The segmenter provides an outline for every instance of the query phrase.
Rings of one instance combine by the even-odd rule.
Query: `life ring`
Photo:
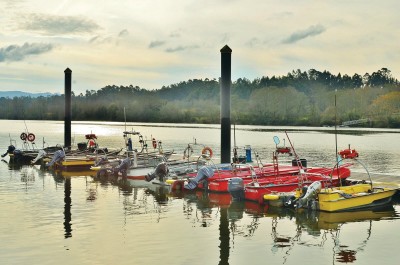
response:
[[[209,147],[204,147],[202,150],[202,155],[205,155],[207,159],[211,159],[213,155],[213,152],[211,148]]]
[[[33,142],[35,139],[35,135],[33,133],[29,133],[27,136],[28,141]]]
[[[28,135],[25,133],[21,133],[20,138],[21,140],[25,141],[27,139]]]
[[[154,137],[152,140],[152,145],[155,150],[157,147],[157,142]]]

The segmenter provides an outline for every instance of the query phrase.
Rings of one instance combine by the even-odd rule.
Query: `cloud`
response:
[[[250,39],[246,44],[246,45],[250,47],[254,47],[260,44],[262,42],[256,37],[254,37]]]
[[[114,38],[110,36],[108,37],[97,36],[99,35],[96,36],[91,38],[88,42],[92,44],[105,44],[114,43]]]
[[[91,38],[90,38],[88,42],[92,44],[113,44],[118,45],[119,40],[117,39],[119,38],[121,39],[127,37],[129,34],[128,30],[124,29],[125,30],[120,31],[117,36],[103,36],[97,35]]]
[[[169,37],[173,38],[177,38],[181,37],[181,34],[179,30],[176,31],[172,32],[171,32],[169,36]]]
[[[96,35],[98,36],[92,37],[89,41],[89,43],[96,43],[100,38],[100,36]]]
[[[129,33],[127,29],[125,29],[121,31],[118,35],[118,37],[125,37],[129,35]]]
[[[91,33],[101,28],[94,22],[79,16],[57,16],[42,14],[29,14],[29,15],[22,17],[22,19],[19,23],[19,28],[25,30],[30,30],[40,32],[44,34],[50,35],[65,34],[70,34]]]
[[[148,47],[151,48],[155,48],[161,46],[165,44],[165,41],[152,41],[149,45]]]
[[[4,48],[0,48],[0,62],[5,61],[20,61],[22,60],[26,57],[32,55],[36,55],[44,53],[51,51],[54,47],[52,44],[34,43],[28,44],[30,43],[26,43],[21,46],[15,45],[11,45]]]
[[[289,44],[294,43],[301,40],[309,37],[318,35],[322,33],[326,30],[324,26],[317,24],[319,25],[315,25],[311,26],[305,30],[299,31],[298,31],[294,33],[284,40],[283,39],[282,43]]]
[[[183,51],[185,50],[199,48],[199,46],[195,45],[191,46],[180,46],[173,48],[169,48],[165,50],[165,51],[170,53]]]

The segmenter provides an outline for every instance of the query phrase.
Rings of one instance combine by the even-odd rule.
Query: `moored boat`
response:
[[[56,170],[67,170],[75,171],[86,170],[90,169],[90,167],[95,165],[97,161],[98,161],[105,157],[108,159],[118,156],[122,149],[117,149],[99,148],[97,141],[96,143],[97,136],[92,133],[85,135],[87,142],[78,143],[78,149],[62,148],[53,153],[48,153],[42,150],[38,153],[37,157],[33,159],[31,163],[36,163],[36,161],[43,161],[44,167]]]
[[[355,185],[327,188],[321,188],[313,198],[301,198],[297,204],[297,207],[302,208],[309,208],[315,210],[330,212],[354,211],[357,210],[372,209],[377,207],[381,207],[385,205],[390,204],[393,196],[397,190],[393,188],[375,187],[370,184],[355,184]]]
[[[48,146],[43,138],[42,148],[38,147],[35,142],[36,138],[35,134],[27,131],[20,134],[20,140],[22,141],[20,149],[17,145],[17,141],[10,137],[10,144],[7,149],[5,153],[1,155],[2,159],[9,155],[9,163],[16,165],[26,165],[38,163],[40,162],[38,161],[31,162],[38,156],[39,152],[44,151],[45,153],[52,154],[58,150],[62,150],[62,147],[58,145],[54,146]]]
[[[248,200],[263,203],[263,195],[267,194],[271,194],[293,192],[297,189],[309,185],[315,181],[320,181],[323,187],[332,187],[340,185],[343,182],[350,176],[350,170],[345,166],[340,168],[337,170],[333,170],[325,168],[310,168],[306,171],[300,172],[296,175],[292,175],[285,178],[274,178],[263,180],[254,181],[247,184],[236,179],[230,181],[231,186],[230,191],[233,197],[238,200]]]
[[[371,209],[384,206],[390,204],[398,188],[392,187],[376,187],[373,183],[370,175],[366,167],[358,159],[359,153],[353,149],[348,149],[338,152],[342,159],[352,159],[360,163],[365,168],[370,179],[369,183],[363,183],[345,186],[331,187],[324,186],[320,181],[315,181],[306,189],[301,190],[299,189],[291,193],[283,193],[274,195],[265,194],[263,197],[264,202],[278,206],[294,206],[297,208],[304,208],[321,211],[332,212],[355,211],[360,210]]]
[[[124,156],[118,157],[117,159],[101,161],[90,169],[97,171],[100,174],[109,174],[118,175],[131,180],[145,180],[154,171],[155,171],[160,164],[165,163],[168,165],[168,174],[170,178],[172,177],[176,178],[181,175],[196,171],[199,167],[205,163],[200,157],[210,157],[212,154],[212,149],[200,144],[203,148],[200,154],[194,154],[193,146],[198,145],[197,143],[189,144],[183,153],[183,156],[172,151],[170,152],[163,151],[161,146],[161,142],[154,143],[154,137],[152,141],[153,148],[160,148],[158,151],[150,152],[146,148],[142,148],[141,152],[131,149],[128,141],[128,150],[126,150]],[[124,132],[124,138],[126,138],[127,132]],[[209,154],[202,154],[202,152],[206,152],[207,150]]]

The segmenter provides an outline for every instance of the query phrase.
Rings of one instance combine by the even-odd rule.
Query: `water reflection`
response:
[[[72,231],[71,218],[72,220],[71,213],[71,201],[72,203],[71,196],[71,178],[67,178],[65,179],[64,188],[64,225],[65,235],[64,233],[65,238],[73,237],[72,236]]]
[[[333,254],[334,262],[346,263],[350,263],[356,260],[356,253],[363,251],[371,235],[373,221],[397,218],[393,205],[373,211],[363,211],[351,212],[333,213],[313,211],[296,211],[291,209],[279,208],[270,208],[264,215],[273,219],[272,223],[271,234],[274,242],[271,251],[276,252],[278,248],[286,249],[284,257],[284,264],[291,251],[297,245],[312,247],[323,247],[330,236],[333,242]],[[340,243],[340,235],[343,228],[346,224],[350,224],[355,222],[365,222],[370,223],[366,232],[366,238],[357,246],[349,246]],[[296,230],[294,236],[288,236],[280,235],[278,228],[279,220],[288,219],[295,221]],[[310,243],[310,239],[302,240],[302,236],[304,232],[314,238],[318,238],[321,240],[314,244]]]
[[[265,222],[264,218],[270,218],[272,226],[270,235],[273,242],[271,249],[272,253],[276,253],[278,249],[283,250],[284,254],[283,259],[283,263],[285,263],[291,252],[296,246],[319,247],[324,247],[327,240],[331,239],[334,245],[333,250],[333,254],[334,262],[345,263],[349,263],[356,260],[356,254],[363,251],[371,235],[372,226],[372,222],[384,219],[396,218],[397,216],[393,207],[382,208],[377,211],[365,211],[345,213],[330,213],[310,211],[296,211],[291,209],[279,208],[266,208],[256,203],[246,202],[231,202],[229,195],[223,194],[208,193],[200,191],[187,193],[171,194],[183,199],[187,204],[184,210],[188,217],[193,216],[193,212],[200,211],[200,215],[196,215],[195,221],[201,224],[203,228],[211,225],[213,208],[219,209],[219,232],[220,264],[229,264],[230,243],[234,244],[235,236],[248,237],[252,237],[255,233],[262,222]],[[366,239],[362,241],[359,245],[348,246],[340,243],[340,235],[342,226],[348,223],[353,223],[356,222],[369,222],[369,227],[366,232]],[[291,236],[279,233],[279,225],[280,221],[287,223],[288,220],[294,222],[294,234]],[[251,217],[251,222],[245,225],[238,223],[246,215]],[[314,244],[304,233],[318,241]],[[164,189],[162,193],[166,198],[169,196]]]
[[[219,209],[219,214],[220,264],[229,264],[230,242],[234,244],[235,236],[249,237],[253,236],[261,223],[266,221],[265,218],[271,218],[271,238],[273,243],[271,249],[274,254],[279,249],[284,251],[283,262],[284,264],[290,255],[291,251],[298,246],[315,247],[324,247],[328,240],[333,245],[332,252],[333,264],[338,263],[351,263],[357,260],[357,254],[364,251],[367,244],[372,234],[372,227],[374,222],[385,220],[397,219],[398,215],[392,205],[372,211],[365,211],[334,213],[302,210],[297,210],[282,208],[268,208],[252,202],[231,202],[230,196],[226,194],[207,193],[202,191],[173,194],[168,194],[164,188],[162,193],[165,198],[172,196],[177,196],[185,201],[187,205],[184,210],[187,214],[194,211],[201,211],[201,217],[197,216],[196,221],[200,223],[204,227],[210,226],[211,216],[213,208]],[[341,241],[342,228],[355,223],[365,223],[369,225],[365,231],[365,239],[360,238],[360,242],[351,244],[343,244]],[[286,226],[288,221],[293,222],[294,234],[289,236],[284,234],[279,234],[279,223],[283,222]],[[244,216],[251,217],[250,223],[245,225],[237,224]]]
[[[171,192],[168,187],[156,185],[149,185],[145,182],[132,181],[114,176],[80,176],[79,179],[86,178],[86,201],[97,201],[98,187],[115,189],[116,186],[123,197],[122,206],[125,220],[123,225],[128,227],[130,221],[128,217],[142,215],[158,222],[165,218],[167,212],[175,209],[171,205],[172,200],[178,200],[182,202],[182,210],[185,220],[196,226],[206,229],[217,229],[218,249],[219,264],[229,264],[236,243],[240,245],[243,238],[261,238],[261,245],[264,243],[268,252],[282,259],[282,263],[286,263],[298,253],[298,249],[306,247],[312,252],[316,249],[322,249],[332,254],[332,263],[351,263],[357,261],[358,256],[363,252],[373,236],[374,223],[378,221],[398,218],[393,206],[375,211],[368,211],[341,213],[328,213],[302,210],[298,211],[282,208],[269,208],[253,202],[232,202],[230,194],[220,193],[208,193],[204,191],[176,192]],[[61,172],[44,172],[31,167],[20,170],[22,181],[28,180],[37,181],[39,176],[51,174],[57,186],[64,188],[64,202],[63,235],[65,239],[71,238],[73,234],[72,205],[71,185],[76,179]],[[343,242],[348,241],[348,232],[347,228],[356,222],[368,225],[364,230],[362,225],[355,230],[361,235],[349,244]],[[269,231],[260,235],[261,227],[268,224]]]
[[[230,194],[218,193],[208,193],[204,191],[181,191],[171,192],[168,187],[156,185],[149,185],[145,182],[133,181],[111,176],[93,176],[93,183],[99,183],[103,186],[117,186],[124,196],[123,203],[125,218],[130,215],[145,214],[149,215],[156,214],[156,222],[160,221],[164,213],[170,209],[171,200],[181,200],[183,204],[182,211],[185,218],[194,225],[210,229],[217,224],[219,233],[219,264],[228,264],[233,245],[240,237],[244,238],[255,236],[260,226],[270,222],[271,228],[265,241],[270,243],[268,248],[271,253],[282,255],[282,262],[286,263],[292,253],[296,253],[295,249],[305,247],[316,249],[324,249],[332,253],[332,263],[351,263],[356,261],[358,253],[363,252],[373,234],[373,224],[378,221],[396,219],[398,216],[393,206],[387,207],[373,211],[364,211],[340,213],[331,213],[281,208],[269,208],[253,202],[232,202]],[[70,184],[65,183],[65,236],[72,236],[70,208],[72,200],[68,200],[68,191]],[[357,238],[350,244],[343,244],[343,235],[345,242],[349,234],[345,232],[347,227],[351,227],[354,223],[367,224],[368,228],[364,229],[360,226],[357,231],[366,236]],[[288,229],[292,229],[293,233],[288,233]]]

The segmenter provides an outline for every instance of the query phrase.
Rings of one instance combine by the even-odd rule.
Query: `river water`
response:
[[[0,164],[0,264],[227,264],[340,264],[344,263],[363,264],[396,264],[399,259],[400,209],[399,200],[396,196],[393,206],[376,212],[368,211],[336,214],[263,208],[254,203],[230,203],[230,195],[193,192],[173,194],[159,187],[138,187],[131,183],[112,181],[98,181],[90,172],[74,173],[44,171],[34,166],[14,167],[8,164],[8,155]],[[328,128],[245,126],[235,126],[231,139],[243,152],[245,145],[250,145],[254,154],[257,153],[263,162],[271,162],[275,144],[272,137],[279,136],[282,145],[293,145],[298,155],[307,160],[308,165],[334,166],[336,149],[346,149],[349,144],[360,153],[360,158],[372,173],[392,176],[400,179],[400,130],[359,129],[341,128]],[[114,123],[110,122],[72,122],[72,134],[74,143],[83,142],[85,134],[96,133],[100,147],[124,147],[123,130],[137,130],[147,139],[155,138],[162,141],[164,150],[173,150],[182,154],[188,143],[196,142],[211,147],[216,157],[220,155],[220,134],[219,125]],[[5,153],[10,142],[21,148],[20,134],[27,131],[36,134],[36,146],[64,144],[64,123],[53,121],[15,121],[1,120],[0,125],[0,153]],[[352,171],[361,172],[364,168],[356,164]]]

